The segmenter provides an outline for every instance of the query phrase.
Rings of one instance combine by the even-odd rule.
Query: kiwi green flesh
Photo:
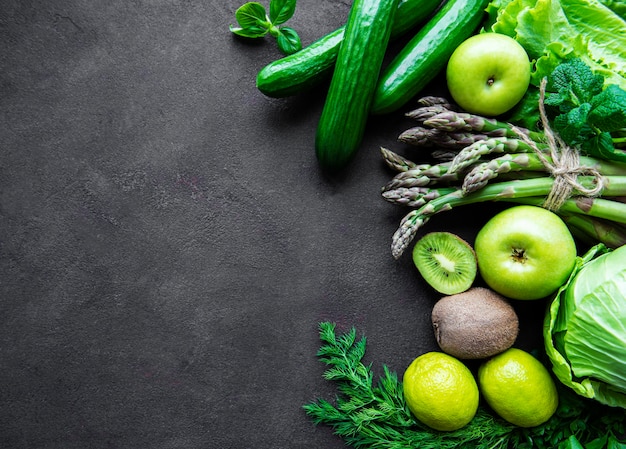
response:
[[[413,261],[424,280],[437,291],[443,294],[450,295],[462,292],[470,288],[477,274],[477,265],[475,251],[466,241],[454,234],[447,232],[431,232],[418,240],[413,249]]]

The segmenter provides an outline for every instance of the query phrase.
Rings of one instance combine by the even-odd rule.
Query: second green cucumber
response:
[[[381,114],[393,112],[401,107],[418,93],[441,72],[456,47],[473,34],[482,22],[489,0],[447,0],[441,9],[418,32],[407,44],[390,63],[381,74],[375,94],[371,111],[372,114]]]
[[[316,85],[330,77],[342,41],[344,37],[345,27],[344,25],[295,53],[272,62],[264,67],[258,74],[256,80],[257,88],[265,95],[277,98],[291,96],[306,90]],[[399,0],[394,18],[391,33],[391,39],[401,36],[424,21],[435,11],[441,0]]]

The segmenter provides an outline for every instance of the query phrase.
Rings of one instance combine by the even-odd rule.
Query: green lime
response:
[[[478,369],[478,381],[481,393],[491,408],[506,421],[521,427],[534,427],[547,421],[554,413],[558,405],[558,395],[555,384],[549,372],[543,364],[528,352],[515,348],[511,348],[484,362]]]
[[[419,421],[434,429],[444,431],[450,431],[458,429],[470,422],[476,413],[479,400],[479,393],[477,384],[470,370],[459,360],[447,354],[440,352],[428,352],[416,358],[405,371],[403,378],[403,388],[405,399],[410,410]]]

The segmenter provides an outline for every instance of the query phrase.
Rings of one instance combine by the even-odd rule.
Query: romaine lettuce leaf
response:
[[[569,58],[579,58],[591,67],[593,71],[604,76],[607,84],[616,84],[626,90],[626,21],[598,0],[493,0],[487,9],[488,17],[484,25],[485,29],[514,37],[526,50],[535,64],[531,81],[533,85],[538,86],[541,79],[551,73],[558,64]]]
[[[623,19],[626,20],[626,2],[623,0],[601,0],[599,1],[618,15]]]

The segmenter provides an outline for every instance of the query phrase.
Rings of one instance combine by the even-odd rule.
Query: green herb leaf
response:
[[[581,150],[585,153],[592,156],[607,160],[612,160],[620,162],[626,162],[626,150],[614,147],[613,139],[610,133],[606,132],[595,135],[581,145]]]
[[[277,44],[280,50],[284,53],[288,55],[294,53],[298,51],[302,48],[301,41],[299,36],[295,30],[289,27],[282,27],[278,30],[280,31],[277,37]]]
[[[554,129],[566,144],[578,147],[587,155],[604,159],[626,162],[626,152],[614,144],[622,139],[613,139],[611,133],[623,130],[626,126],[626,91],[614,84],[604,87],[604,76],[594,73],[586,63],[579,59],[571,59],[558,65],[548,78],[546,89],[545,105],[556,111],[552,119]]]
[[[626,92],[616,85],[610,85],[591,100],[591,109],[588,116],[588,120],[590,125],[602,131],[611,132],[616,131],[622,128],[626,127]]]
[[[235,13],[235,17],[241,28],[245,29],[250,28],[267,28],[267,17],[265,7],[261,4],[257,2],[248,2],[238,8]]]
[[[279,25],[284,23],[292,17],[295,11],[296,5],[296,0],[270,0],[270,21],[275,25]]]
[[[322,399],[303,405],[303,409],[316,425],[329,425],[348,445],[358,448],[371,448],[404,449],[415,448],[448,449],[466,447],[477,449],[529,449],[533,448],[548,449],[625,449],[622,437],[626,431],[623,410],[605,406],[582,398],[566,387],[559,385],[559,406],[552,418],[542,425],[531,428],[516,427],[491,414],[490,410],[481,405],[472,421],[461,429],[450,432],[440,432],[432,430],[414,418],[405,402],[401,383],[396,374],[383,365],[383,375],[374,383],[372,367],[363,363],[366,347],[366,337],[357,338],[355,327],[340,336],[335,333],[335,325],[328,322],[319,323],[320,338],[322,345],[317,353],[320,360],[329,366],[323,377],[336,383],[339,391],[334,404]]]
[[[230,25],[229,29],[234,34],[248,38],[260,38],[269,34],[277,39],[277,44],[280,50],[287,55],[294,53],[302,48],[301,42],[297,33],[294,29],[287,27],[279,27],[279,25],[285,22],[292,17],[295,11],[296,4],[296,0],[271,0],[269,17],[264,6],[258,2],[248,2],[239,7],[235,12],[235,16],[239,26]]]
[[[576,437],[572,435],[567,440],[563,442],[558,445],[558,449],[585,449],[580,443]]]
[[[602,92],[604,82],[604,78],[600,75],[595,75],[585,63],[578,59],[572,59],[557,66],[548,79],[547,90],[556,93],[546,96],[546,104],[552,106],[558,107],[561,112],[568,112],[572,109],[580,106],[585,103],[590,102],[592,98]]]
[[[256,26],[244,28],[231,26],[230,31],[236,35],[248,38],[259,38],[264,36],[268,32],[267,28]]]
[[[607,449],[626,449],[626,443],[618,441],[616,437],[612,435],[609,439]],[[589,448],[592,449],[594,448]]]
[[[558,130],[559,134],[564,141],[571,145],[574,145],[582,143],[590,137],[588,133],[593,133],[587,123],[587,117],[592,106],[588,103],[583,103],[578,107],[570,109],[569,111],[556,117],[554,121],[554,127]]]

